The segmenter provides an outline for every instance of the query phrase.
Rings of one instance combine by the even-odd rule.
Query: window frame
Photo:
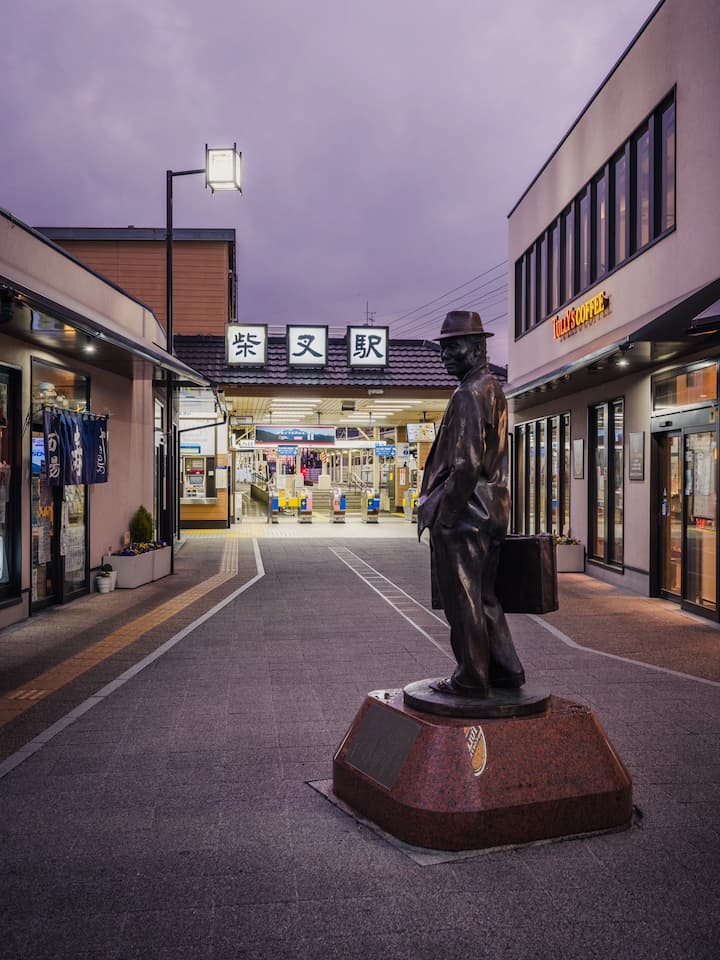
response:
[[[609,400],[593,404],[588,407],[588,456],[589,476],[587,510],[588,514],[588,531],[587,562],[624,570],[625,467],[624,447],[626,434],[625,396],[616,396]],[[615,473],[616,461],[615,442],[616,423],[615,410],[618,403],[622,411],[623,449],[622,454],[622,474],[621,527],[622,547],[619,560],[616,555],[615,519],[615,494],[616,490]],[[606,454],[604,495],[602,499],[603,515],[603,551],[597,550],[598,534],[597,511],[598,504],[597,463],[597,412],[602,409],[605,417],[605,446]]]

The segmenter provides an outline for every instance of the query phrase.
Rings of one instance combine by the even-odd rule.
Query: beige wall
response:
[[[720,224],[718,213],[718,159],[720,155],[720,125],[717,112],[720,99],[720,59],[717,40],[720,35],[720,4],[715,0],[667,0],[514,211],[509,220],[510,305],[509,383],[514,386],[559,368],[578,347],[586,353],[631,331],[649,311],[656,310],[719,276]],[[655,107],[677,83],[677,125],[676,230],[571,303],[577,305],[604,289],[611,297],[611,313],[566,340],[553,341],[551,324],[547,321],[513,343],[514,293],[514,263]]]

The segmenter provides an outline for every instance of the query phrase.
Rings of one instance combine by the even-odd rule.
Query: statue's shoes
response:
[[[465,687],[457,684],[452,678],[434,680],[429,685],[431,689],[438,693],[454,696],[475,699],[485,699],[489,694],[489,689],[481,687]]]
[[[516,673],[500,672],[502,671],[494,672],[491,669],[489,677],[490,686],[498,688],[517,689],[523,686],[525,682],[525,676],[524,671]]]

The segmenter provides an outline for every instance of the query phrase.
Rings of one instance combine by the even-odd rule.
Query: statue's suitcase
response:
[[[496,582],[496,592],[505,613],[524,613],[545,614],[559,609],[555,541],[553,536],[548,534],[533,535],[508,535],[502,543]]]

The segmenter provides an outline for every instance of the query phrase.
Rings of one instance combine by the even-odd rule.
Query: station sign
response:
[[[323,367],[327,365],[328,340],[328,326],[287,325],[287,357],[288,365],[294,367]]]
[[[226,349],[227,361],[228,365],[263,366],[267,361],[267,353],[268,333],[266,324],[249,324],[229,323],[226,328]]]
[[[375,368],[388,366],[389,327],[348,326],[347,331],[347,357],[348,365],[352,368]]]
[[[391,444],[375,443],[375,455],[382,457],[395,457],[396,448],[395,445]]]

